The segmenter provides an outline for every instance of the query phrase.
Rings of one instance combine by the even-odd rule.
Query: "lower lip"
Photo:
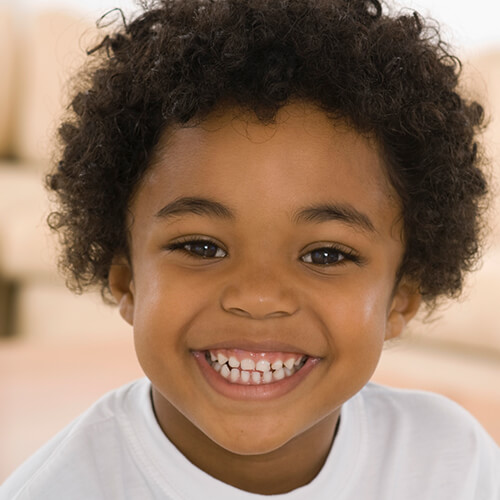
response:
[[[309,357],[303,367],[290,376],[278,381],[265,384],[255,385],[244,385],[231,383],[214,370],[208,362],[203,351],[193,351],[193,355],[204,377],[212,388],[221,394],[232,399],[245,400],[263,400],[277,398],[286,394],[291,391],[296,387],[305,379],[318,363],[321,359]]]

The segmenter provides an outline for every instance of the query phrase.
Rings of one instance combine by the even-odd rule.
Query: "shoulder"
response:
[[[371,421],[378,421],[381,426],[391,430],[418,436],[420,439],[444,442],[448,442],[455,446],[467,446],[472,447],[483,441],[494,443],[475,418],[466,410],[455,402],[441,395],[425,391],[391,388],[372,383],[370,383],[359,393],[365,410]]]
[[[15,500],[64,498],[68,491],[72,491],[76,488],[81,488],[78,498],[92,498],[92,485],[98,468],[105,466],[106,458],[114,450],[119,449],[123,431],[119,423],[127,412],[123,410],[148,389],[148,382],[143,378],[106,394],[40,449],[14,472],[0,488],[0,500]]]
[[[402,389],[385,386],[370,382],[361,390],[360,395],[368,409],[382,409],[399,414],[406,414],[410,410],[414,416],[416,412],[418,416],[422,413],[428,416],[436,417],[453,415],[457,415],[461,419],[470,420],[471,416],[465,409],[450,399],[442,395],[422,390]]]
[[[463,485],[463,489],[471,488],[471,495],[463,498],[498,498],[500,494],[500,449],[475,418],[458,404],[443,396],[425,391],[394,389],[370,383],[355,397],[353,403],[364,422],[366,451],[372,458],[383,455],[384,460],[397,465],[398,470],[407,470],[410,477],[426,478],[427,484],[440,485],[447,482]]]

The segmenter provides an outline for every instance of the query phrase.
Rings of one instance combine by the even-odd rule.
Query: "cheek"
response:
[[[384,341],[387,317],[387,291],[385,287],[375,286],[369,286],[365,283],[351,283],[339,287],[334,294],[328,296],[324,294],[315,301],[322,304],[322,309],[319,313],[324,320],[333,357],[359,359],[371,364],[376,363],[380,355]]]
[[[202,283],[198,284],[189,279],[184,275],[151,259],[152,263],[149,267],[143,266],[137,273],[134,301],[135,305],[134,316],[134,325],[139,330],[143,330],[144,326],[155,329],[157,325],[162,328],[172,329],[186,321],[189,316],[195,314],[206,296],[207,282],[204,287]]]
[[[207,282],[199,283],[161,265],[148,267],[144,266],[136,273],[134,305],[134,338],[136,351],[140,363],[148,376],[148,369],[158,373],[163,370],[169,372],[164,365],[168,359],[168,367],[173,367],[177,370],[185,368],[185,362],[192,362],[188,344],[193,321],[197,321],[215,295]]]
[[[173,292],[164,286],[161,280],[157,276],[150,279],[136,282],[134,302],[134,320],[133,325],[135,349],[140,363],[146,375],[150,376],[151,372],[157,372],[162,370],[166,359],[171,364],[177,363],[179,354],[181,352],[182,338],[178,333],[184,319],[183,304]]]

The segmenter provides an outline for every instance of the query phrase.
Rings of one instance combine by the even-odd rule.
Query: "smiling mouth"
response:
[[[300,370],[305,364],[309,358],[307,355],[294,353],[280,353],[276,352],[262,353],[244,352],[237,350],[232,351],[227,349],[205,350],[205,358],[211,368],[230,383],[240,385],[262,385],[271,384],[292,376]]]

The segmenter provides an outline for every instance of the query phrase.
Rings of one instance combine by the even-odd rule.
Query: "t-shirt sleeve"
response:
[[[61,431],[14,471],[0,487],[0,500],[29,500],[32,498],[27,487],[32,480],[42,471],[45,465],[50,462],[51,458],[63,444],[76,424],[76,420]]]
[[[409,498],[473,500],[500,500],[500,447],[473,416],[458,404],[443,396],[423,391],[403,390],[372,385],[363,393],[366,406],[369,433],[367,443],[369,469],[377,480],[377,484],[381,484],[398,492],[398,498]]]
[[[479,424],[475,422],[476,445],[477,461],[477,471],[476,490],[474,498],[481,499],[489,499],[500,500],[500,448]]]

